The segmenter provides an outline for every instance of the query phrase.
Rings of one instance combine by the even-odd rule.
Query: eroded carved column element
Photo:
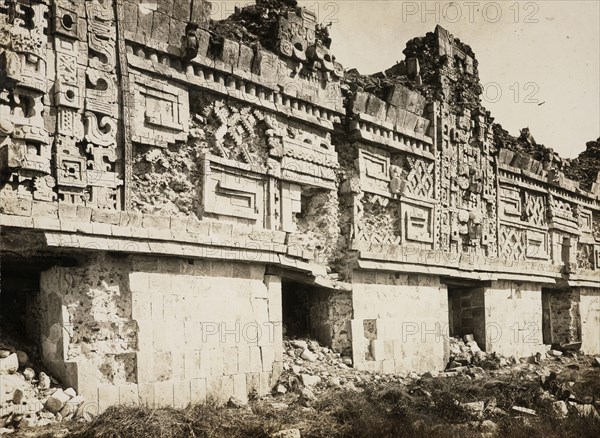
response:
[[[296,63],[295,71],[298,73],[302,71],[316,73],[328,81],[332,76],[338,79],[344,77],[344,71],[343,67],[330,52],[327,41],[320,41],[317,37],[315,31],[317,23],[317,18],[314,12],[304,8],[299,8],[293,13],[289,13],[284,17],[278,17],[276,36],[276,48],[278,53],[288,58]]]
[[[85,68],[87,61],[85,34],[80,35],[79,22],[85,23],[85,12],[82,3],[59,0],[54,5],[53,16],[56,75],[55,84],[55,101],[57,117],[55,139],[56,170],[58,187],[59,200],[73,204],[85,204],[89,199],[89,194],[87,190],[88,178],[86,157],[80,146],[84,136],[82,117],[84,108]]]
[[[441,104],[438,116],[441,129],[438,146],[438,159],[440,170],[437,181],[442,210],[439,215],[440,249],[456,253],[467,252],[489,256],[495,256],[497,252],[497,233],[496,178],[493,163],[493,156],[490,123],[485,115],[478,110],[472,112],[463,108],[461,113],[455,114],[447,104]]]
[[[54,6],[54,38],[56,50],[56,69],[55,102],[57,109],[57,122],[55,143],[59,200],[73,204],[83,204],[106,209],[119,209],[121,204],[120,188],[122,171],[116,164],[122,153],[117,143],[118,123],[118,90],[116,72],[116,32],[113,1],[87,0],[83,2],[68,0],[58,0]]]
[[[118,114],[117,99],[116,56],[116,34],[114,1],[87,0],[85,4],[88,33],[88,63],[86,70],[85,130],[86,152],[88,156],[88,168],[93,177],[87,181],[91,187],[91,201],[97,208],[118,209],[122,203],[119,188],[122,184],[121,173],[116,164],[118,157],[122,156],[122,150],[117,147],[117,118]]]
[[[15,1],[0,1],[0,168],[2,175],[1,192],[15,194],[19,197],[47,201],[55,200],[54,181],[51,175],[51,154],[49,137],[44,117],[44,100],[47,93],[46,67],[47,63],[47,21],[45,17],[49,8],[44,4],[22,4]]]

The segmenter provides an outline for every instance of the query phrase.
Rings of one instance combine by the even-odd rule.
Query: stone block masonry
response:
[[[542,336],[542,297],[541,286],[536,284],[504,281],[492,282],[490,287],[486,288],[484,297],[485,303],[485,317],[486,351],[490,352],[494,351],[507,356],[527,357],[544,351]]]
[[[210,399],[223,403],[233,396],[244,400],[249,393],[266,394],[278,379],[282,364],[282,325],[280,308],[271,306],[281,302],[281,286],[278,278],[265,275],[265,266],[217,261],[133,257],[115,258],[107,256],[91,260],[82,268],[54,268],[42,274],[41,303],[43,313],[41,345],[45,361],[62,380],[78,386],[88,401],[98,401],[99,406],[109,405],[107,398],[116,403],[140,402],[152,406],[181,406]]]
[[[412,370],[421,371],[443,369],[447,361],[448,348],[447,341],[448,299],[446,286],[440,283],[438,277],[409,274],[394,274],[383,272],[363,271],[355,273],[353,280],[353,294],[352,347],[354,364],[359,368],[373,371],[406,373]]]

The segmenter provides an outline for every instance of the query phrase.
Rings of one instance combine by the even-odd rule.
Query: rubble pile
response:
[[[283,372],[277,384],[273,389],[273,393],[281,395],[291,392],[298,393],[300,402],[307,405],[316,400],[315,393],[328,388],[361,391],[361,388],[374,383],[389,383],[393,382],[404,383],[404,378],[397,375],[387,374],[380,374],[352,369],[352,359],[348,356],[333,352],[330,348],[323,346],[313,339],[286,339],[284,343],[284,357]],[[417,373],[411,373],[412,377],[417,378]]]
[[[474,368],[479,368],[482,370],[496,370],[520,363],[516,357],[506,358],[496,353],[487,353],[481,350],[481,349],[471,335],[467,335],[462,339],[459,337],[449,337],[450,356],[448,364],[446,368],[446,372],[459,372],[472,370]]]
[[[39,427],[64,420],[79,418],[89,420],[83,410],[84,398],[76,393],[73,388],[63,389],[59,386],[58,382],[43,371],[36,371],[26,352],[7,346],[3,342],[0,346],[0,435],[13,432],[17,429],[29,427]]]
[[[539,382],[540,386],[537,398],[548,406],[554,416],[565,419],[569,414],[597,416],[600,403],[591,397],[577,397],[573,389],[574,382],[565,380],[560,373],[565,370],[593,366],[600,367],[600,358],[589,358],[571,350],[550,350],[544,355],[539,354],[530,358],[504,357],[495,353],[487,353],[481,350],[470,334],[462,339],[458,337],[449,337],[450,359],[445,372],[432,371],[420,374],[411,372],[403,376],[396,374],[381,374],[353,369],[351,358],[337,353],[313,340],[307,339],[285,339],[284,344],[284,372],[273,389],[273,395],[289,402],[292,394],[297,402],[306,407],[313,406],[323,391],[340,389],[360,392],[370,387],[382,387],[394,383],[405,386],[407,393],[417,396],[431,397],[424,382],[431,382],[438,378],[460,378],[472,380],[509,374],[515,376],[522,381]],[[530,406],[501,406],[493,399],[459,404],[481,421],[510,415],[524,418],[537,416],[538,412]]]
[[[600,169],[600,137],[595,141],[586,142],[586,150],[580,153],[578,157],[572,160],[570,160],[568,168],[565,169],[565,175],[569,178],[581,182],[581,187],[587,190],[591,189],[594,182],[598,181]]]
[[[256,0],[256,3],[241,7],[236,6],[233,14],[222,20],[211,21],[209,30],[218,36],[251,45],[256,44],[271,50],[275,49],[275,41],[278,17],[296,13],[298,5],[297,0]],[[317,24],[314,37],[328,48],[331,42],[328,27]]]

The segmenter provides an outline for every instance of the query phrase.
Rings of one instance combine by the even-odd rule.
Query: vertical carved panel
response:
[[[496,178],[491,147],[491,123],[486,116],[477,111],[472,112],[466,109],[457,114],[446,104],[441,104],[438,109],[438,161],[440,169],[436,183],[441,209],[439,213],[439,249],[454,252],[468,252],[494,257],[497,253],[497,199]]]
[[[46,51],[47,39],[47,19],[48,7],[43,4],[25,4],[13,2],[2,2],[0,9],[0,164],[5,183],[3,191],[12,193],[19,197],[48,201],[56,199],[53,190],[55,182],[51,174],[51,156],[50,141],[43,114],[45,99],[47,95],[47,55]]]
[[[83,3],[61,0],[55,5],[54,24],[54,41],[56,49],[56,63],[55,104],[57,108],[57,117],[55,146],[59,200],[66,203],[83,204],[106,209],[120,209],[121,169],[117,167],[117,160],[123,155],[117,143],[118,125],[118,92],[115,55],[116,33],[113,1],[87,0]],[[85,17],[85,26],[79,26],[79,18]]]

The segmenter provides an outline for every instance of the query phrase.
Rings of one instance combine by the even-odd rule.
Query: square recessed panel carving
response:
[[[580,208],[579,213],[579,225],[580,231],[587,233],[592,233],[593,221],[592,214],[591,210]]]
[[[505,187],[500,187],[500,211],[504,216],[515,219],[520,219],[522,211],[520,191],[516,189]]]
[[[264,221],[264,210],[266,182],[261,176],[242,172],[237,169],[206,163],[205,181],[203,193],[203,208],[205,213],[246,219],[253,222],[257,225],[262,225]]]
[[[432,207],[403,203],[401,204],[402,218],[404,225],[405,240],[410,241],[428,243],[433,243],[433,209]]]
[[[549,244],[548,237],[547,233],[528,230],[527,233],[527,239],[526,254],[527,258],[542,259],[549,259]]]
[[[189,102],[188,93],[186,89],[178,85],[171,84],[161,80],[142,76],[134,76],[133,85],[132,138],[134,142],[164,147],[170,144],[187,140],[189,126]]]
[[[391,196],[389,188],[390,176],[390,155],[383,151],[379,151],[373,148],[365,146],[359,150],[359,167],[361,182],[361,188],[365,191],[379,194],[385,196]]]
[[[58,169],[57,173],[58,179],[58,184],[61,185],[75,187],[87,187],[87,182],[86,163],[84,158],[70,155],[60,155],[58,158]]]

